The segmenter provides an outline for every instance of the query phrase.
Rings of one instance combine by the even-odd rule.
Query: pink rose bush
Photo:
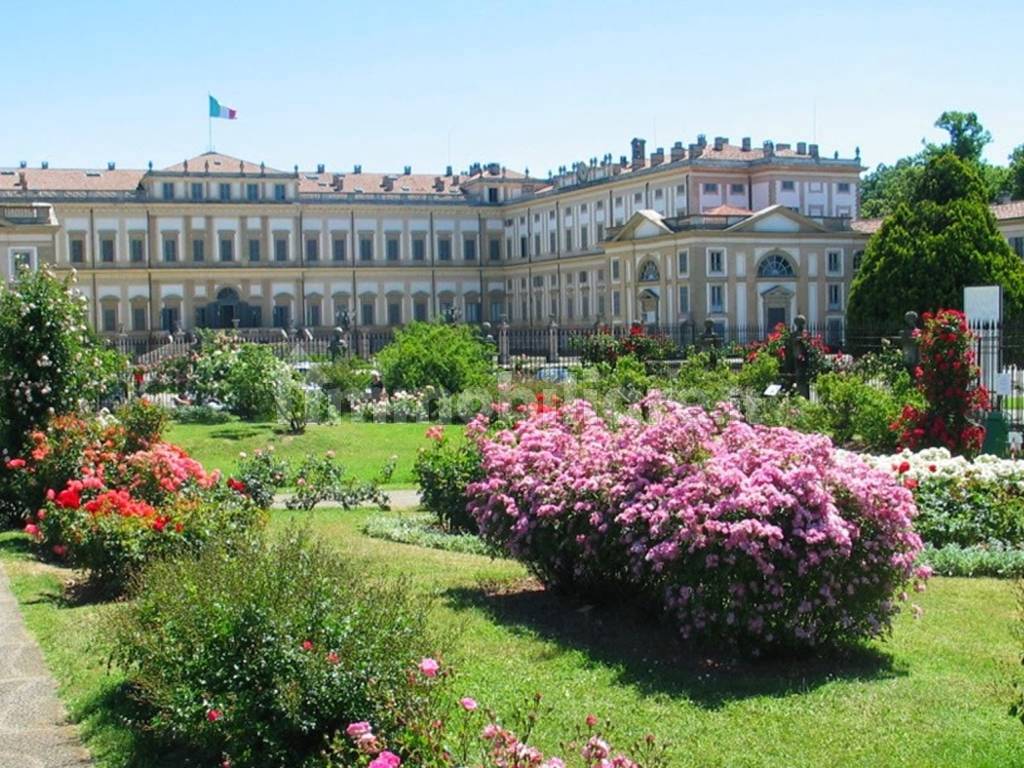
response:
[[[922,545],[912,526],[916,510],[911,492],[887,473],[873,468],[852,454],[836,451],[826,437],[748,424],[726,405],[711,413],[674,403],[654,393],[613,424],[598,416],[587,402],[534,409],[524,420],[494,432],[481,418],[470,430],[479,440],[485,478],[469,487],[470,508],[484,537],[527,564],[548,585],[594,596],[621,596],[658,608],[673,619],[684,638],[707,644],[727,643],[756,650],[768,646],[819,646],[878,636],[888,628],[904,586],[914,578],[914,561]]]

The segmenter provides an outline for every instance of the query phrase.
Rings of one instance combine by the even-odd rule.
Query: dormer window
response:
[[[274,199],[277,201],[286,201],[286,186],[283,184],[274,184]]]
[[[795,191],[795,182],[791,180],[786,180],[781,182],[781,187],[782,191]]]

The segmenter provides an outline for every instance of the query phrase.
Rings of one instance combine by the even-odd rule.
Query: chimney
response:
[[[189,173],[188,163],[187,159],[183,161],[183,170],[186,175]],[[261,172],[263,167],[261,163]]]
[[[815,159],[819,159],[819,145],[813,143],[808,145],[808,151],[810,156]]]
[[[260,174],[261,176],[265,176],[266,170],[265,162],[261,160],[260,165]],[[186,170],[187,168],[187,162],[186,164]]]
[[[626,155],[621,155],[620,158],[619,165],[620,167],[624,167],[627,165],[628,159]]]
[[[651,168],[663,163],[665,156],[664,149],[660,146],[655,152],[651,154],[650,161]]]
[[[317,174],[324,174],[325,172],[325,164],[317,164]]]
[[[434,183],[434,190],[438,192],[443,192],[445,187],[444,180],[439,176],[435,176]]]
[[[41,164],[41,168],[44,169],[48,169],[49,165],[48,161],[42,161]]]
[[[28,163],[24,160],[23,160],[19,162],[19,168],[23,169],[27,168]]]
[[[797,148],[796,150],[798,155],[803,155],[807,154],[807,143],[802,141],[797,143]]]
[[[751,137],[743,137],[741,143],[741,150],[744,152],[749,152],[751,149]]]
[[[714,151],[721,152],[726,142],[725,138],[720,136],[716,136],[714,140]]]
[[[295,178],[298,178],[299,174],[299,167],[296,163],[293,169]]]
[[[411,175],[412,171],[412,167],[409,165],[405,165],[403,171],[404,169],[404,175],[407,176]]]
[[[107,166],[107,171],[111,171],[115,170],[117,164],[113,161],[108,161]]]
[[[341,190],[343,183],[344,176],[342,174],[334,173],[332,176],[332,187],[339,191]]]
[[[361,174],[362,172],[362,168],[361,164],[355,164],[353,168],[353,173],[356,174]]]
[[[670,161],[675,162],[683,160],[685,157],[685,150],[681,141],[677,141],[672,147],[670,151]]]
[[[392,175],[384,175],[382,182],[382,187],[385,192],[391,192],[394,188],[394,184],[396,177]]]
[[[445,172],[445,177],[451,177],[452,175],[452,166],[447,164]]]
[[[691,143],[688,147],[688,156],[691,161],[701,156],[702,152],[702,148],[700,144],[695,143]]]
[[[640,138],[633,138],[631,142],[632,159],[631,164],[631,169],[636,170],[643,167],[645,158],[645,140]]]
[[[452,182],[453,186],[458,186],[460,182],[460,176],[458,175],[453,175],[452,178]]]
[[[23,171],[19,171],[19,185],[23,191],[28,189],[27,174]]]
[[[775,150],[773,142],[770,140],[765,140],[763,143],[763,151],[765,157],[770,157],[774,156],[774,150]]]
[[[697,141],[697,145],[702,149],[707,146],[707,140],[705,134],[698,134]]]

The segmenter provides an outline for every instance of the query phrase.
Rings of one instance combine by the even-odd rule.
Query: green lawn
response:
[[[279,456],[295,464],[308,455],[334,450],[351,473],[362,479],[372,479],[391,455],[398,455],[398,463],[389,488],[415,487],[412,468],[418,449],[429,444],[424,434],[429,424],[405,424],[368,423],[345,420],[331,425],[310,425],[302,435],[291,435],[281,431],[279,423],[251,423],[234,420],[225,424],[207,425],[172,423],[164,435],[166,440],[182,447],[209,469],[218,469],[229,474],[235,470],[239,452],[249,452],[272,445]],[[446,432],[462,436],[462,426],[446,426]]]
[[[456,695],[471,695],[500,712],[538,690],[552,710],[541,722],[536,741],[549,749],[589,712],[612,718],[626,741],[650,731],[673,744],[671,766],[1011,766],[1024,764],[1024,728],[1006,714],[1013,677],[1019,673],[1019,648],[1014,641],[1015,599],[1013,583],[987,579],[933,579],[926,593],[914,597],[925,610],[923,618],[900,617],[889,640],[872,644],[844,659],[795,661],[725,666],[690,656],[674,643],[669,630],[635,622],[631,615],[569,603],[536,587],[517,563],[397,544],[368,538],[359,531],[369,512],[322,511],[312,514],[275,512],[271,528],[278,530],[292,520],[311,519],[317,530],[353,558],[379,571],[405,575],[433,602],[435,620],[458,631],[447,661],[459,669]],[[168,756],[155,760],[147,746],[122,725],[118,671],[107,672],[97,624],[111,605],[71,607],[59,600],[62,571],[29,560],[21,534],[0,534],[0,553],[31,629],[40,640],[70,709],[102,767],[180,765]]]

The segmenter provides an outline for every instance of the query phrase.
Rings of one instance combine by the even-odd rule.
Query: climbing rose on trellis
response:
[[[971,413],[990,408],[988,390],[978,383],[979,373],[972,345],[974,338],[968,327],[964,313],[945,308],[933,314],[927,312],[922,315],[923,329],[917,332],[920,346],[920,363],[914,372],[917,387],[927,401],[927,408],[923,410],[907,405],[893,427],[900,432],[901,446],[914,450],[930,446],[946,447],[954,454],[974,455],[980,451],[985,433],[984,429],[971,419]]]

